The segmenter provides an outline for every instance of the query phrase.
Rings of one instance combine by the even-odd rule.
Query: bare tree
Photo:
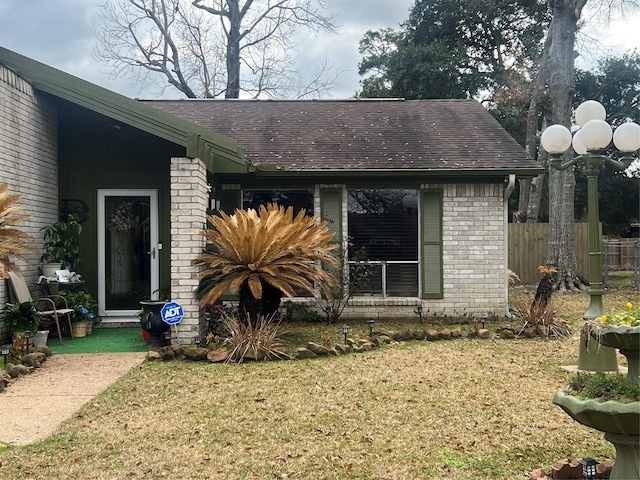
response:
[[[556,266],[558,270],[556,287],[563,291],[567,289],[576,290],[585,288],[587,282],[578,272],[575,252],[574,207],[575,177],[572,169],[558,171],[549,167],[546,155],[542,150],[538,155],[538,134],[546,125],[560,124],[570,128],[573,95],[574,69],[576,36],[578,32],[582,14],[589,0],[547,0],[553,11],[553,18],[549,28],[539,71],[535,80],[527,123],[526,149],[531,157],[538,158],[548,170],[549,178],[549,244],[547,264]],[[537,221],[543,177],[539,176],[521,187],[519,210],[526,212],[527,221]],[[638,0],[592,0],[589,7],[609,17],[614,8],[622,10],[637,8]],[[574,155],[571,150],[564,155]]]
[[[98,32],[99,46],[94,53],[114,77],[132,76],[138,84],[145,85],[154,82],[164,88],[170,84],[188,97],[214,97],[239,98],[241,90],[256,98],[286,96],[300,98],[320,95],[329,90],[339,73],[330,74],[331,66],[324,58],[310,79],[304,77],[296,62],[294,35],[300,30],[337,32],[335,16],[324,14],[324,0],[109,0],[101,7],[100,14],[103,22]]]

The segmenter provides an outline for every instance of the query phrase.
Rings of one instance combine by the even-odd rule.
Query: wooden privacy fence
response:
[[[548,239],[549,225],[540,223],[510,223],[508,227],[508,268],[513,271],[519,276],[521,283],[528,284],[538,283],[540,276],[538,266],[546,264],[548,249]],[[576,251],[577,265],[581,274],[588,278],[589,270],[588,239],[588,223],[575,223]]]

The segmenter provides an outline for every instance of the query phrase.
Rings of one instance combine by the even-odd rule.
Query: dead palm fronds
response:
[[[231,351],[228,356],[228,361],[233,361],[241,364],[245,359],[258,360],[283,359],[288,358],[286,354],[281,351],[282,343],[278,336],[279,322],[275,320],[273,316],[268,317],[259,315],[255,322],[250,321],[240,322],[237,318],[230,316],[225,316],[224,321],[228,336],[223,343],[231,346]]]
[[[234,215],[208,216],[212,227],[203,232],[210,249],[196,258],[196,265],[204,266],[204,270],[199,274],[200,284],[196,294],[202,306],[214,304],[226,290],[232,293],[240,292],[240,316],[250,310],[247,306],[251,300],[246,297],[267,302],[268,295],[278,294],[277,305],[281,295],[292,297],[296,295],[296,290],[303,290],[313,295],[316,287],[329,297],[338,280],[330,272],[322,268],[323,264],[338,268],[338,261],[330,252],[339,246],[333,242],[334,233],[328,229],[326,222],[316,222],[316,217],[306,215],[303,209],[294,218],[292,206],[286,209],[273,203],[255,210],[236,210]]]
[[[27,220],[32,216],[21,213],[24,207],[15,204],[22,196],[17,194],[12,195],[8,193],[8,185],[4,183],[0,185],[0,277],[6,278],[6,272],[12,270],[20,270],[14,260],[28,261],[27,255],[34,252],[30,236],[16,227]]]

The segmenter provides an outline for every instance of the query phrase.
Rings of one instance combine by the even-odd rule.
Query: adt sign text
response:
[[[184,316],[184,312],[182,306],[176,302],[170,302],[165,304],[161,311],[162,320],[166,323],[170,325],[174,325],[180,322]]]

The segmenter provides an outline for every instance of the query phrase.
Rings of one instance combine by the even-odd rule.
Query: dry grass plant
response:
[[[22,214],[24,207],[15,204],[23,197],[17,194],[9,194],[8,189],[9,185],[3,182],[0,186],[0,278],[4,278],[7,276],[6,271],[19,270],[18,265],[14,262],[17,260],[28,262],[28,257],[34,250],[31,237],[26,233],[16,228],[30,219],[32,215]]]
[[[562,319],[558,315],[556,310],[551,303],[546,304],[532,300],[529,296],[521,297],[514,301],[514,308],[516,312],[516,319],[522,323],[522,327],[518,335],[519,337],[526,328],[534,328],[537,334],[541,336],[548,336],[561,338],[571,335],[571,331],[568,324]]]
[[[280,322],[276,321],[274,316],[259,316],[255,322],[248,321],[244,322],[240,322],[236,317],[226,315],[224,318],[224,327],[228,334],[223,343],[231,348],[228,360],[233,362],[242,363],[245,359],[260,360],[282,359],[287,358],[286,354],[282,352],[282,342],[279,336],[279,330]]]

